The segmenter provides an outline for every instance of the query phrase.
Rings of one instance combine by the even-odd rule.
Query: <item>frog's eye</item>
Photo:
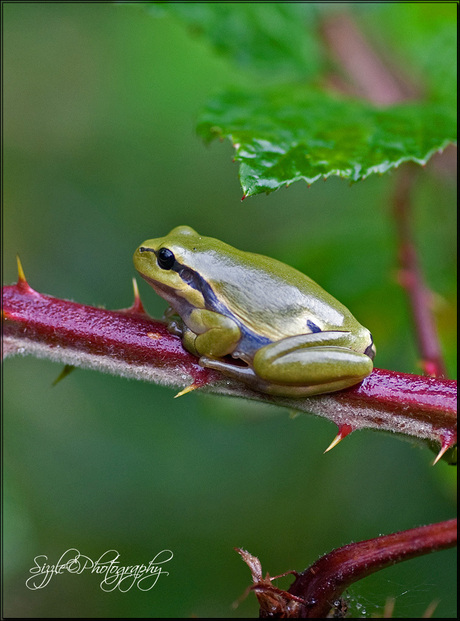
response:
[[[173,266],[175,262],[175,257],[172,251],[166,248],[161,248],[157,255],[157,261],[160,268],[166,270],[170,270]]]

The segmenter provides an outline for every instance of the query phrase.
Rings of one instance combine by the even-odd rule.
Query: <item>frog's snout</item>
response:
[[[141,246],[137,249],[136,253],[151,252],[155,252],[154,249],[143,246]]]

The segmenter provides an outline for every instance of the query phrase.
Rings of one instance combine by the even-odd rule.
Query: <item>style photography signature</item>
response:
[[[26,581],[26,586],[33,591],[46,587],[54,576],[62,574],[66,572],[72,574],[81,574],[86,571],[101,577],[100,588],[106,592],[111,592],[117,589],[121,592],[127,592],[135,585],[140,591],[148,591],[156,585],[160,576],[170,574],[162,567],[173,559],[173,552],[169,550],[163,550],[155,555],[147,564],[131,565],[120,565],[120,553],[115,549],[104,552],[96,561],[82,554],[76,548],[71,548],[62,554],[57,563],[49,564],[47,555],[39,555],[34,558],[34,566],[28,571],[32,574]]]

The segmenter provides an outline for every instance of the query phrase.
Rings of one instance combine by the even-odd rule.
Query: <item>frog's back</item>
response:
[[[292,335],[335,329],[340,330],[353,329],[358,323],[346,308],[311,279],[299,271],[272,258],[232,249],[222,262],[222,249],[220,249],[220,260],[217,271],[213,269],[211,260],[208,267],[208,281],[218,300],[244,325],[254,332],[273,340]]]

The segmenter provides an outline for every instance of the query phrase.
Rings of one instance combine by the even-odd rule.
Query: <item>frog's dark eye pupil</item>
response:
[[[161,248],[158,253],[157,257],[157,261],[160,268],[166,270],[170,270],[173,266],[175,262],[175,257],[172,251],[166,248]]]

